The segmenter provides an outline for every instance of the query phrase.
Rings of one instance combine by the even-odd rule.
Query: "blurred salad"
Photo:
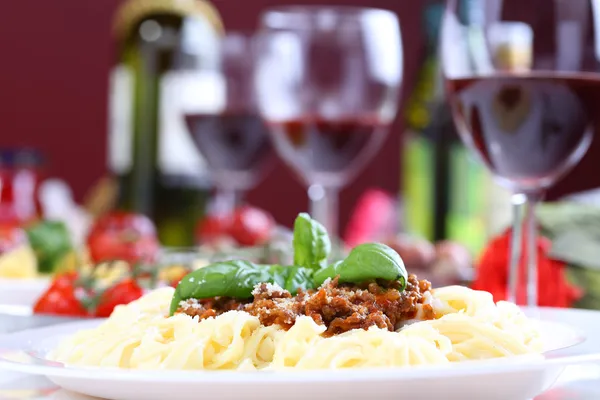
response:
[[[0,222],[0,277],[7,278],[34,278],[40,275],[52,274],[61,271],[74,270],[81,261],[74,248],[68,231],[62,222],[52,221],[36,221],[23,228],[15,222]]]
[[[35,254],[29,244],[26,232],[16,224],[5,222],[0,223],[0,277],[13,278],[30,278],[37,276],[37,262]]]

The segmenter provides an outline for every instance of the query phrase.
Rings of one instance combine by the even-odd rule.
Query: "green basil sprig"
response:
[[[192,272],[187,275],[181,280],[176,289],[170,307],[170,312],[172,316],[179,307],[180,302],[193,298],[198,299],[211,298],[219,296],[241,299],[248,299],[252,297],[252,292],[255,286],[261,283],[270,283],[277,284],[295,295],[300,288],[305,290],[314,287],[311,270],[297,266],[260,265],[247,261],[227,261],[225,262],[218,262]]]
[[[171,316],[179,307],[180,302],[191,298],[200,299],[220,296],[241,299],[250,299],[255,285],[262,283],[270,283],[277,284],[294,295],[300,290],[315,289],[328,278],[338,277],[341,283],[359,283],[379,279],[389,281],[398,280],[401,284],[400,290],[404,290],[407,280],[407,271],[401,258],[392,248],[380,243],[366,243],[355,247],[346,259],[327,266],[327,259],[331,250],[331,242],[324,227],[304,213],[297,217],[294,226],[293,244],[294,248],[294,266],[268,265],[261,265],[246,261],[232,261],[218,262],[192,272],[182,279],[176,289],[171,304],[170,310]]]
[[[305,213],[300,213],[296,219],[294,225],[293,241],[294,257],[294,264],[303,267],[312,269],[316,271],[326,266],[327,259],[331,251],[331,242],[327,232],[323,225],[322,225]]]
[[[403,262],[398,253],[388,246],[380,243],[365,243],[355,247],[345,260],[337,262],[316,272],[314,276],[314,281],[316,285],[320,285],[328,278],[332,279],[339,275],[339,282],[348,283],[360,283],[371,280],[380,279],[388,281],[397,280],[401,281],[401,291],[405,288],[408,275]]]

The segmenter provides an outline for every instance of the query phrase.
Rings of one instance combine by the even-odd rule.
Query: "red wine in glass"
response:
[[[448,92],[458,130],[466,144],[473,148],[498,179],[503,180],[506,184],[520,189],[548,187],[570,170],[581,158],[590,145],[596,124],[594,108],[600,100],[600,80],[596,75],[574,74],[545,74],[538,71],[521,74],[495,75],[461,79],[452,79],[447,81]]]
[[[187,114],[185,118],[193,141],[205,159],[215,179],[224,180],[233,180],[232,185],[235,189],[247,189],[254,185],[259,178],[270,158],[272,153],[272,148],[265,123],[257,114],[249,112],[232,112],[216,114]]]
[[[311,183],[317,182],[324,185],[341,186],[367,163],[380,146],[385,138],[385,126],[376,117],[366,116],[347,117],[340,119],[327,119],[309,116],[300,118],[278,121],[272,121],[268,123],[274,144],[282,158],[289,164],[301,178]]]

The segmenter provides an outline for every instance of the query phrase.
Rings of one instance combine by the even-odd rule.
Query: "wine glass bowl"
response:
[[[348,117],[332,120],[305,116],[300,119],[274,122],[269,122],[269,127],[272,133],[272,139],[276,150],[293,169],[305,183],[309,185],[317,183],[324,186],[343,186],[357,174],[380,148],[386,136],[385,126],[375,117],[360,116],[356,117]]]
[[[441,33],[441,61],[449,100],[459,135],[465,144],[488,168],[499,183],[527,199],[526,228],[526,252],[522,251],[522,221],[514,215],[509,274],[508,300],[517,301],[518,266],[523,256],[527,257],[527,301],[530,306],[537,305],[537,275],[535,206],[546,190],[567,174],[582,158],[592,143],[599,123],[595,110],[600,104],[600,74],[597,56],[597,36],[589,15],[598,19],[600,10],[592,0],[556,0],[547,4],[555,6],[541,13],[533,7],[524,11],[525,3],[519,0],[447,0]]]
[[[354,178],[374,156],[384,143],[389,125],[395,117],[402,74],[402,46],[399,24],[396,16],[389,11],[367,8],[328,6],[288,6],[268,9],[261,16],[258,37],[258,59],[255,79],[260,113],[267,122],[276,152],[308,187],[320,186],[324,195],[322,207],[314,200],[311,205],[311,214],[325,225],[334,236],[337,232],[337,191]]]
[[[218,48],[218,63],[214,65],[197,65],[191,72],[196,74],[198,84],[197,88],[186,88],[187,93],[195,90],[190,96],[201,96],[201,91],[205,91],[204,97],[209,99],[207,104],[192,101],[184,103],[187,107],[184,112],[185,121],[194,143],[206,161],[209,172],[218,190],[217,199],[223,204],[222,211],[229,212],[240,198],[240,193],[255,186],[264,174],[272,155],[272,145],[267,132],[267,127],[258,113],[253,81],[255,55],[252,35],[236,32],[229,32],[221,39]]]
[[[453,105],[453,112],[459,133],[463,140],[479,157],[502,185],[516,191],[528,192],[547,189],[568,172],[584,156],[593,138],[592,116],[584,104],[594,98],[593,92],[600,90],[600,81],[572,81],[555,76],[534,75],[502,76],[448,80],[448,89]]]

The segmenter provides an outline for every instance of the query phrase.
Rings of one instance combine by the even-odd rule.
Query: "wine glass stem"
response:
[[[231,215],[241,200],[242,194],[240,191],[234,189],[228,188],[217,188],[215,199],[215,207],[218,212],[227,215]]]
[[[517,303],[517,292],[519,277],[519,266],[522,253],[522,212],[523,206],[527,199],[525,195],[521,194],[515,194],[511,197],[512,209],[512,231],[510,247],[509,272],[508,277],[509,278],[507,300],[510,302]]]
[[[311,216],[321,223],[327,230],[331,238],[337,238],[338,230],[338,220],[339,216],[338,205],[339,189],[336,187],[327,187],[313,183],[308,190],[308,194],[310,201],[310,212]]]
[[[538,304],[538,276],[537,243],[537,226],[535,213],[537,205],[541,196],[537,193],[533,194],[528,194],[527,197],[525,217],[526,235],[527,273],[527,305],[530,307],[536,307]]]

